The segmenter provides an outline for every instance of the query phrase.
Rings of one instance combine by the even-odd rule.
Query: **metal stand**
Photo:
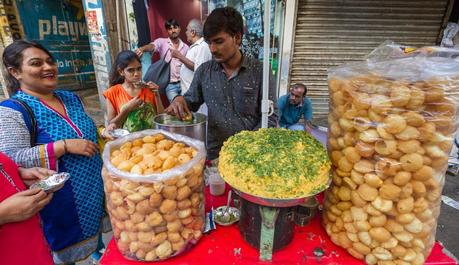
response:
[[[263,261],[271,261],[272,259],[273,248],[274,240],[275,225],[279,212],[279,208],[276,208],[260,206],[259,208],[262,221],[261,225],[260,242],[260,247],[259,252],[260,254],[259,259]]]

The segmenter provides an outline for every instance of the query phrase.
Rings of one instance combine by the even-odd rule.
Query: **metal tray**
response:
[[[300,205],[308,201],[308,199],[317,194],[328,188],[331,182],[331,179],[325,186],[323,190],[318,191],[315,193],[305,197],[299,198],[277,199],[258,197],[260,196],[251,195],[247,193],[241,191],[231,186],[231,187],[235,192],[237,194],[241,197],[253,203],[258,204],[263,206],[274,207],[290,207]]]

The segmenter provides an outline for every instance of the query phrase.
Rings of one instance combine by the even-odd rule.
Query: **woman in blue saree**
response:
[[[54,193],[53,199],[40,213],[46,238],[53,253],[54,263],[59,264],[70,264],[86,258],[101,247],[100,235],[104,228],[105,218],[103,185],[101,175],[102,162],[98,150],[96,125],[86,113],[79,98],[70,92],[56,90],[57,84],[57,67],[54,59],[50,53],[37,43],[22,40],[17,41],[5,48],[3,55],[3,63],[8,72],[7,81],[12,98],[0,103],[0,151],[6,154],[22,167],[43,167],[53,170],[70,173],[71,177],[62,189]]]

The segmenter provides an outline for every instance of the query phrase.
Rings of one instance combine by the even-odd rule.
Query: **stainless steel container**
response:
[[[199,113],[193,113],[193,117],[192,121],[188,122],[184,121],[178,121],[176,117],[168,114],[160,114],[154,117],[155,128],[165,130],[170,132],[175,133],[181,134],[189,137],[203,141],[206,145],[207,129],[207,116],[203,114]]]

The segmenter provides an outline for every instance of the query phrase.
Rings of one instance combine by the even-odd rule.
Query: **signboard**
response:
[[[22,26],[20,23],[20,20],[15,1],[11,0],[0,1],[0,32],[2,40],[4,47],[16,40],[23,38],[24,34]]]
[[[84,15],[83,7],[80,1],[74,0],[29,0],[27,1],[17,1],[17,5],[23,27],[25,33],[26,39],[38,42],[47,48],[55,57],[59,73],[59,88],[74,90],[95,87],[95,77],[93,63],[89,45],[88,32]]]
[[[15,40],[22,39],[24,35],[23,29],[20,20],[18,12],[15,1],[11,0],[0,1],[0,41],[1,39],[0,53],[3,53],[4,48]],[[2,89],[0,92],[0,97],[9,97],[9,94],[6,88],[6,84],[4,75],[5,69],[0,70],[0,82]],[[3,66],[0,67],[3,68]]]
[[[99,93],[99,98],[104,110],[105,108],[105,99],[103,96],[103,91],[109,88],[109,70],[111,67],[111,62],[108,41],[107,30],[104,21],[104,16],[102,0],[82,0],[88,27],[88,34],[93,59],[94,69],[95,69],[97,85]]]

